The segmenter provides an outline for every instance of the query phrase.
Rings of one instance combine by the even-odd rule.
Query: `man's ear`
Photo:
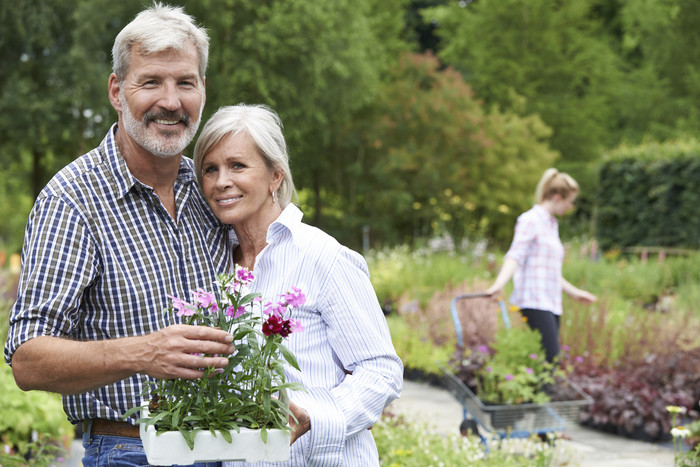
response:
[[[121,112],[122,108],[121,109],[120,90],[121,90],[120,83],[118,79],[114,73],[112,73],[109,78],[108,85],[108,94],[110,102],[113,107],[117,112]]]

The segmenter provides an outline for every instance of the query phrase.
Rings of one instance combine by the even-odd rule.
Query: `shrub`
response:
[[[446,436],[431,433],[427,427],[419,423],[412,423],[404,418],[395,416],[386,410],[382,417],[372,430],[377,446],[381,465],[393,467],[422,467],[431,465],[449,467],[466,466],[480,467],[505,466],[515,467],[524,466],[550,466],[554,457],[563,458],[566,454],[556,439],[543,442],[538,437],[526,438],[504,438],[496,437],[487,439],[488,451],[478,436],[459,436],[455,426],[455,434]]]
[[[602,430],[649,441],[670,440],[671,418],[666,409],[667,406],[678,406],[687,408],[691,417],[697,419],[698,415],[698,401],[700,397],[700,376],[697,371],[700,366],[700,349],[685,352],[675,347],[670,347],[665,354],[650,354],[635,360],[630,360],[616,367],[590,367],[582,364],[575,368],[570,378],[594,399],[594,403],[580,411],[581,420],[584,424]]]
[[[49,465],[51,461],[62,454],[68,447],[74,436],[74,428],[68,421],[62,407],[60,395],[39,391],[23,392],[17,387],[10,367],[2,362],[0,366],[0,392],[2,399],[0,406],[0,443],[4,449],[0,449],[0,465]],[[2,343],[6,342],[9,311],[16,289],[16,277],[7,270],[0,269],[0,336]]]
[[[39,391],[23,392],[16,386],[10,366],[2,365],[0,369],[0,391],[3,401],[0,405],[0,439],[7,449],[22,456],[44,449],[44,445],[48,445],[68,448],[70,443],[74,436],[74,427],[68,422],[63,410],[59,395]]]

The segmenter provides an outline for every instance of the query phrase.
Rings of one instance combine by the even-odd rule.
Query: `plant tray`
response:
[[[252,463],[261,461],[278,462],[289,460],[290,454],[290,434],[282,430],[268,430],[267,444],[262,441],[260,430],[241,428],[239,432],[231,431],[232,442],[228,443],[219,432],[215,432],[216,436],[209,431],[201,430],[195,435],[194,449],[190,449],[182,435],[178,431],[158,434],[153,425],[140,424],[140,435],[149,464],[155,465],[190,464],[200,462],[239,461]],[[145,408],[144,415],[148,413]]]
[[[542,404],[533,403],[506,405],[488,405],[478,398],[466,384],[446,368],[442,368],[443,372],[443,382],[448,390],[472,416],[477,422],[489,431],[511,431],[529,433],[543,433],[563,430],[567,425],[577,424],[580,408],[593,402],[592,398],[567,379],[562,380],[575,399],[562,401],[553,401]]]

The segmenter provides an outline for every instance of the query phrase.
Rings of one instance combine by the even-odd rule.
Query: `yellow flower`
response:
[[[686,407],[678,406],[667,406],[666,409],[669,413],[674,414],[685,414],[687,411]]]

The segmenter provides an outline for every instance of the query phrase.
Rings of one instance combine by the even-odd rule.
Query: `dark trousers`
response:
[[[521,309],[520,312],[524,316],[529,327],[540,332],[543,346],[546,356],[547,362],[553,362],[555,358],[559,353],[559,345],[558,334],[559,330],[560,316],[548,311],[532,309]]]

